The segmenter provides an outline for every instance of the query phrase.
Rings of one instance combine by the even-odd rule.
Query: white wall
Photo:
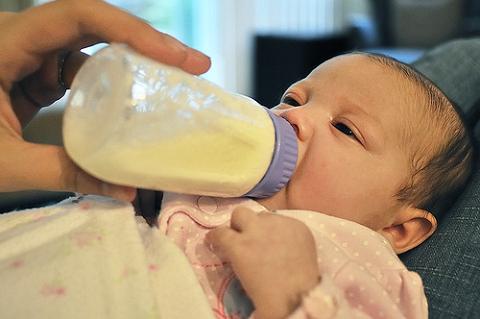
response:
[[[347,16],[345,12],[344,0],[208,0],[198,1],[198,32],[195,47],[211,55],[213,63],[212,70],[206,74],[207,78],[219,84],[227,89],[249,95],[252,91],[252,49],[253,35],[257,32],[265,33],[270,32],[323,34],[342,30],[347,24]]]

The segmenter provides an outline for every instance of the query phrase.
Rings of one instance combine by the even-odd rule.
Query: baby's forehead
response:
[[[369,53],[356,52],[338,56],[324,62],[311,72],[306,80],[311,82],[312,89],[317,90],[326,85],[330,94],[338,94],[342,96],[351,96],[351,98],[379,111],[383,109],[394,108],[399,117],[414,119],[417,118],[418,112],[427,111],[424,107],[437,94],[443,95],[440,91],[434,94],[432,92],[436,87],[426,78],[410,66],[388,57]],[[372,104],[380,106],[376,109]],[[374,101],[379,103],[368,103]]]
[[[344,67],[349,68],[357,66],[377,68],[381,68],[385,72],[390,73],[390,72],[405,76],[405,80],[410,80],[417,81],[422,75],[411,66],[388,56],[365,52],[351,52],[334,57],[324,62],[317,67],[318,68],[329,66],[332,64],[340,68]]]
[[[319,65],[311,72],[307,78],[316,78],[326,74],[330,77],[340,75],[343,81],[348,77],[368,83],[370,80],[379,81],[386,87],[391,83],[402,84],[406,88],[411,83],[410,88],[418,86],[422,81],[422,75],[415,70],[410,66],[388,57],[374,54],[358,52],[354,52],[337,56],[326,61]]]
[[[353,78],[352,86],[345,88],[344,95],[349,95],[354,98],[360,95],[366,99],[358,98],[357,100],[366,111],[377,117],[382,124],[386,134],[391,136],[394,142],[399,138],[401,145],[415,147],[415,141],[408,138],[423,132],[422,122],[429,120],[431,110],[429,106],[438,102],[432,100],[436,94],[433,94],[434,86],[420,74],[410,66],[385,56],[363,53],[350,53],[330,59],[323,67],[327,68],[327,72],[342,74],[340,78],[348,81]],[[323,71],[320,67],[319,72]]]
[[[385,103],[384,108],[388,108],[390,104],[395,104],[399,112],[403,110],[406,106],[410,105],[418,111],[419,105],[414,105],[419,103],[423,104],[424,100],[429,98],[431,84],[419,73],[410,66],[385,56],[367,53],[356,52],[337,56],[327,61],[318,66],[309,76],[329,82],[334,81],[344,89],[343,95],[350,95],[355,96],[355,91],[361,90],[362,95],[371,98],[377,97],[386,101],[390,100],[391,103]],[[405,116],[412,116],[408,112]],[[401,102],[400,105],[393,102]]]

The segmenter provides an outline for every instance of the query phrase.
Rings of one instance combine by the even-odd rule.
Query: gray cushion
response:
[[[418,272],[424,281],[425,289],[429,303],[430,318],[478,318],[480,314],[480,170],[476,168],[472,179],[463,193],[456,201],[454,205],[440,221],[438,229],[430,239],[415,249],[400,256],[409,269]],[[469,116],[473,114],[472,108],[477,105],[480,98],[480,39],[460,40],[448,43],[431,51],[412,65],[441,88],[443,92]]]
[[[470,184],[453,207],[444,218],[440,221],[438,229],[429,240],[414,250],[400,256],[409,269],[418,272],[424,281],[425,290],[429,303],[430,318],[478,318],[480,314],[480,191],[480,171],[477,170]]]
[[[472,38],[470,39],[461,39],[448,42],[429,51],[416,61],[412,65],[420,72],[435,83],[449,98],[469,116],[475,104],[480,98],[480,38]]]

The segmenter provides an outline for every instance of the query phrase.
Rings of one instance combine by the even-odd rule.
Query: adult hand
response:
[[[22,129],[41,107],[47,106],[64,95],[65,89],[58,81],[58,65],[62,62],[65,51],[72,51],[63,68],[63,79],[68,87],[76,72],[87,56],[78,51],[83,48],[101,42],[113,42],[124,43],[143,54],[161,62],[177,66],[192,74],[199,74],[208,70],[210,63],[209,58],[195,50],[187,47],[168,35],[158,32],[141,20],[103,2],[98,0],[59,0],[18,13],[0,13],[0,42],[2,46],[0,54],[0,192],[31,189],[60,190],[106,195],[125,200],[133,200],[136,191],[132,188],[112,185],[101,181],[89,175],[76,166],[67,156],[63,148],[47,145],[40,145],[26,142],[22,137]]]
[[[312,234],[305,224],[295,219],[271,213],[255,213],[249,209],[240,207],[233,212],[230,227],[217,228],[207,233],[206,242],[212,245],[212,249],[229,262],[246,292],[255,305],[255,318],[284,318],[298,306],[301,300],[301,295],[311,289],[317,284],[320,277],[317,262],[315,243]]]

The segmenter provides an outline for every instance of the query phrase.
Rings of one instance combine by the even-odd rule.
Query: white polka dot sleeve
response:
[[[304,297],[300,305],[289,318],[377,318],[381,319],[392,318],[428,318],[428,307],[421,279],[419,275],[406,269],[386,239],[379,234],[359,224],[323,214],[305,211],[284,211],[283,214],[299,219],[309,226],[314,236],[317,247],[317,261],[322,281]]]
[[[303,298],[300,306],[287,318],[292,319],[322,319],[345,318],[359,319],[362,318],[370,318],[357,309],[351,307],[341,291],[332,279],[327,276],[324,276],[316,287],[308,292]]]
[[[333,279],[325,275],[319,284],[305,295],[300,306],[289,318],[291,319],[310,318],[314,319],[335,318],[428,318],[428,307],[423,291],[421,279],[416,273],[407,270],[393,271],[386,271],[381,278],[376,278],[353,262],[344,266]]]

